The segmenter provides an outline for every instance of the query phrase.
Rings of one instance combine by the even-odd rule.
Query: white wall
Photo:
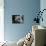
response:
[[[4,41],[4,0],[0,0],[0,40],[1,42]]]

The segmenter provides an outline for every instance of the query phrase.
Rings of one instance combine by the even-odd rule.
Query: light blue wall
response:
[[[39,11],[37,10],[40,9],[40,0],[7,0],[3,1],[5,2],[4,6],[5,5],[4,9],[5,7],[4,12],[4,16],[5,20],[4,18],[5,22],[4,20],[5,24],[4,22],[5,26],[4,24],[5,28],[5,40],[12,41],[16,41],[25,36],[25,34],[26,34],[31,30],[32,26],[32,21],[35,16],[36,18],[36,16],[35,12]],[[24,15],[24,24],[12,24],[12,15],[17,15],[15,14]]]

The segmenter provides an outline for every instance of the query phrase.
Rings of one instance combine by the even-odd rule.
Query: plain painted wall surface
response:
[[[21,38],[23,38],[30,30],[31,32],[32,26],[32,22],[34,18],[35,16],[36,18],[36,14],[35,13],[39,11],[40,7],[40,0],[5,0],[4,3],[5,1],[4,6],[5,4],[4,9],[5,7],[4,12],[4,20],[5,24],[4,22],[5,26],[4,24],[5,28],[5,33],[4,31],[5,36],[5,40],[10,41],[17,41]],[[17,15],[15,14],[19,15],[18,14],[20,15],[24,15],[24,23],[22,24],[12,24],[12,15]]]
[[[4,41],[4,0],[0,0],[0,42]]]
[[[43,12],[42,18],[43,16],[43,23],[41,20],[40,25],[42,25],[46,27],[46,10]],[[46,9],[46,4],[46,0],[41,0],[40,3],[41,1],[40,6],[41,11],[44,9]]]

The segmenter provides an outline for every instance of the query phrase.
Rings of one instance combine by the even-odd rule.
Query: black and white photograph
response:
[[[22,24],[25,22],[24,21],[24,15],[12,15],[12,23],[19,24],[23,23]]]

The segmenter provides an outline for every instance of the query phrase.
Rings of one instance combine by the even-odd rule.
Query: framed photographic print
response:
[[[22,23],[23,25],[24,21],[24,15],[12,15],[12,23],[17,24],[21,24]]]

